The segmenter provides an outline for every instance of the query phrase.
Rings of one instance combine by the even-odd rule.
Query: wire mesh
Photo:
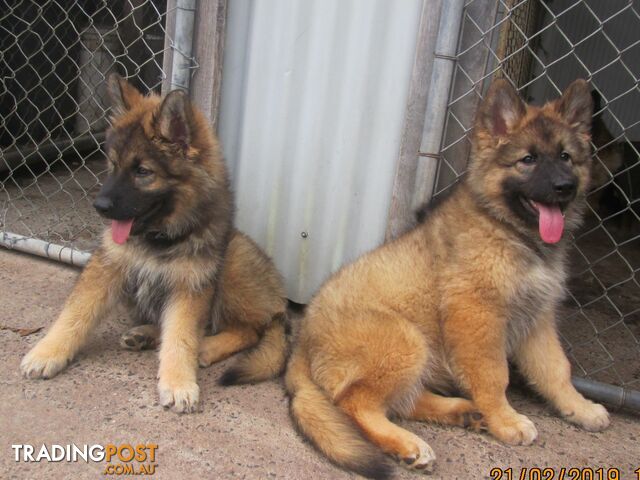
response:
[[[104,175],[105,164],[101,147],[109,117],[106,78],[113,71],[129,78],[144,92],[159,90],[164,75],[162,70],[165,45],[166,0],[0,0],[0,152],[0,231],[7,231],[81,249],[91,249],[99,241],[102,224],[90,205]]]
[[[595,0],[470,0],[465,6],[454,76],[443,139],[435,195],[440,194],[464,175],[469,154],[474,111],[483,93],[494,78],[505,75],[527,100],[540,104],[558,95],[575,78],[586,78],[591,82],[595,104],[592,135],[594,163],[588,213],[583,227],[576,234],[571,247],[571,272],[567,299],[560,311],[561,336],[574,367],[574,373],[592,379],[640,390],[640,285],[637,280],[640,262],[640,93],[638,86],[640,71],[640,5],[636,1],[614,0],[603,2]]]
[[[464,174],[470,147],[469,137],[476,105],[494,76],[506,75],[528,100],[540,103],[559,94],[575,77],[591,79],[597,106],[594,118],[594,187],[589,196],[590,211],[583,228],[576,234],[571,251],[572,269],[568,299],[562,307],[561,334],[577,375],[640,390],[640,285],[637,278],[640,261],[640,96],[638,85],[640,65],[640,7],[635,0],[471,0],[466,3],[436,185],[436,195],[449,187]],[[165,41],[166,0],[0,0],[0,230],[90,251],[98,243],[103,224],[90,205],[104,175],[102,144],[109,114],[105,84],[106,76],[114,70],[129,78],[143,91],[159,90],[163,77],[163,57],[174,44]]]

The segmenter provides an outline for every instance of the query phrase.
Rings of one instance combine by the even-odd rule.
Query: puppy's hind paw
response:
[[[139,351],[149,349],[153,349],[157,347],[157,339],[155,336],[147,335],[146,332],[137,330],[137,326],[120,335],[120,346],[124,349],[134,351]]]

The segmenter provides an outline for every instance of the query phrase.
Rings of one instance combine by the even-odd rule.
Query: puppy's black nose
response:
[[[94,208],[101,214],[105,215],[108,214],[113,207],[113,202],[108,197],[102,196],[98,196],[95,200],[93,204]]]
[[[553,182],[553,187],[555,192],[560,195],[565,196],[573,194],[576,188],[576,182],[571,179],[558,179]]]

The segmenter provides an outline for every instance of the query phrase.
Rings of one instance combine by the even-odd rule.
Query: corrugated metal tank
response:
[[[286,279],[288,297],[299,302],[306,302],[326,278],[340,266],[383,242],[403,124],[422,2],[418,0],[395,2],[384,0],[275,0],[265,1],[235,0],[228,3],[219,134],[231,172],[237,200],[237,225],[267,250]]]

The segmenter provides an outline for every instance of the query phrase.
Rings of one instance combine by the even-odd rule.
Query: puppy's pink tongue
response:
[[[113,241],[118,244],[124,244],[129,236],[132,226],[134,219],[124,220],[126,221],[113,220],[111,228]]]
[[[562,236],[564,228],[564,219],[561,211],[558,206],[546,205],[532,201],[534,207],[539,211],[539,232],[541,237],[544,242],[553,244],[558,242]]]

